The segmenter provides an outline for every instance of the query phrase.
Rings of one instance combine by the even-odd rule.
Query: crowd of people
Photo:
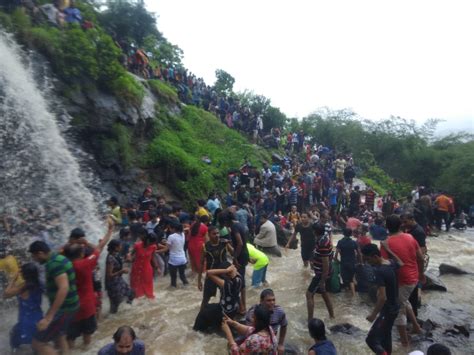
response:
[[[310,354],[336,354],[336,347],[326,338],[324,322],[314,317],[314,295],[320,294],[332,319],[335,315],[331,293],[346,288],[353,294],[373,290],[376,303],[372,313],[366,317],[373,324],[365,342],[375,354],[391,354],[391,329],[396,324],[403,347],[409,346],[408,323],[413,333],[422,332],[416,318],[428,256],[425,233],[442,221],[448,231],[453,200],[445,194],[428,194],[426,189],[416,188],[407,200],[398,202],[389,193],[379,197],[370,186],[362,190],[354,180],[356,170],[350,154],[335,154],[330,148],[292,141],[286,155],[259,169],[247,161],[238,169],[229,173],[229,192],[221,197],[213,193],[205,200],[197,200],[193,211],[185,211],[179,203],[168,203],[164,197],[155,195],[149,186],[137,200],[121,204],[115,196],[108,200],[107,231],[96,246],[91,244],[85,231],[80,228],[73,229],[66,244],[53,250],[44,234],[28,246],[32,261],[18,267],[15,257],[6,252],[7,248],[2,244],[0,270],[6,271],[10,278],[3,297],[18,297],[19,321],[12,330],[10,346],[14,349],[29,343],[38,354],[55,353],[51,341],[63,353],[76,346],[75,342],[79,337],[86,348],[90,344],[102,312],[103,287],[109,299],[110,313],[118,312],[123,301],[132,304],[135,298],[154,298],[154,278],[169,275],[171,288],[178,287],[178,275],[182,285],[187,285],[190,274],[197,277],[197,285],[203,296],[193,328],[196,332],[223,329],[231,354],[263,353],[284,354],[288,322],[284,309],[275,303],[275,292],[268,288],[266,277],[272,262],[278,263],[282,248],[300,249],[303,267],[311,267],[315,274],[306,291],[308,329],[316,344],[309,349]],[[122,327],[113,335],[114,342],[101,350],[100,354],[120,353],[119,348],[135,349],[134,354],[144,353],[144,347],[130,327]],[[246,291],[249,283],[254,287],[264,287],[258,304],[247,308]],[[106,247],[105,270],[100,270],[97,261]],[[49,300],[50,308],[43,313],[41,302],[43,292]],[[246,282],[246,267],[250,264],[253,269],[251,282]],[[4,230],[11,233],[15,228],[4,218]],[[341,231],[343,235],[334,248],[333,235]],[[211,303],[219,289],[219,300]],[[371,240],[380,240],[380,248]]]

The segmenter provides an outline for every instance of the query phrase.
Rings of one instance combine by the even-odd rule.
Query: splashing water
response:
[[[54,244],[61,243],[72,228],[80,226],[95,240],[103,229],[98,218],[98,208],[93,196],[85,184],[85,172],[69,148],[63,134],[65,122],[57,122],[65,119],[54,113],[51,108],[58,105],[52,101],[47,100],[48,90],[39,86],[33,77],[38,71],[35,67],[35,63],[28,63],[28,55],[6,34],[0,31],[0,51],[2,58],[0,69],[0,187],[0,204],[6,214],[16,216],[22,213],[41,223],[35,226],[40,230],[30,232],[34,234],[46,229],[52,234],[50,242]],[[47,87],[49,78],[42,80]]]

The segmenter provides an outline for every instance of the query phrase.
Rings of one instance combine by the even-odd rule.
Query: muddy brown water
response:
[[[197,288],[197,278],[190,275],[190,286],[170,290],[168,277],[160,278],[155,283],[156,300],[152,301],[140,299],[131,306],[122,304],[117,315],[109,315],[106,295],[104,299],[103,316],[90,348],[73,350],[73,354],[96,354],[99,348],[111,341],[111,336],[119,325],[131,325],[147,346],[147,354],[227,354],[226,340],[217,334],[203,334],[192,331],[192,326],[200,305],[201,295]],[[432,320],[441,326],[433,332],[433,340],[444,343],[452,348],[454,354],[474,354],[473,337],[443,335],[444,330],[452,328],[454,324],[468,324],[472,329],[474,310],[474,275],[444,275],[440,277],[447,287],[449,292],[423,291],[423,305],[419,312],[419,318]],[[267,276],[271,287],[276,293],[277,302],[285,309],[289,323],[286,341],[297,348],[299,353],[304,354],[312,343],[307,331],[306,322],[306,306],[304,293],[312,277],[311,271],[303,269],[299,250],[288,250],[282,258],[271,258]],[[326,309],[320,297],[315,298],[315,316],[323,319],[328,327],[342,323],[349,323],[362,330],[351,335],[343,334],[329,334],[329,338],[334,342],[339,354],[371,354],[364,340],[370,325],[365,319],[373,306],[357,294],[353,299],[347,292],[332,295],[336,315],[336,319],[329,319]],[[429,252],[431,257],[429,269],[437,269],[440,263],[447,263],[463,267],[468,270],[474,270],[474,229],[463,232],[452,232],[428,239]],[[7,354],[8,334],[16,319],[16,309],[12,307],[2,308],[2,320],[0,327],[0,353]],[[247,292],[248,305],[257,303],[260,290],[249,288]],[[393,331],[394,354],[408,354],[407,350],[400,347],[397,332]],[[415,342],[411,349],[426,350],[430,343],[429,341]],[[247,277],[251,275],[251,268],[248,268]],[[335,244],[340,236],[334,236]],[[21,353],[29,354],[28,349]]]

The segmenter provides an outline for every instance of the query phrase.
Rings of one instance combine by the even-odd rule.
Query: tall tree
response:
[[[221,69],[217,69],[215,72],[216,77],[216,81],[214,85],[214,90],[218,93],[222,95],[226,95],[228,96],[232,94],[233,92],[233,86],[235,82],[235,78],[227,72]]]

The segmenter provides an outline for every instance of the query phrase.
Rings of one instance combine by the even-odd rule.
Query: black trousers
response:
[[[391,354],[392,350],[392,337],[391,333],[394,322],[399,312],[389,312],[382,310],[378,317],[370,329],[366,339],[366,343],[375,354],[382,354],[386,353]]]
[[[183,284],[188,284],[188,282],[185,275],[186,264],[176,266],[169,264],[168,263],[169,268],[169,272],[171,277],[171,286],[176,287],[177,275],[178,270],[179,272],[179,276]]]

